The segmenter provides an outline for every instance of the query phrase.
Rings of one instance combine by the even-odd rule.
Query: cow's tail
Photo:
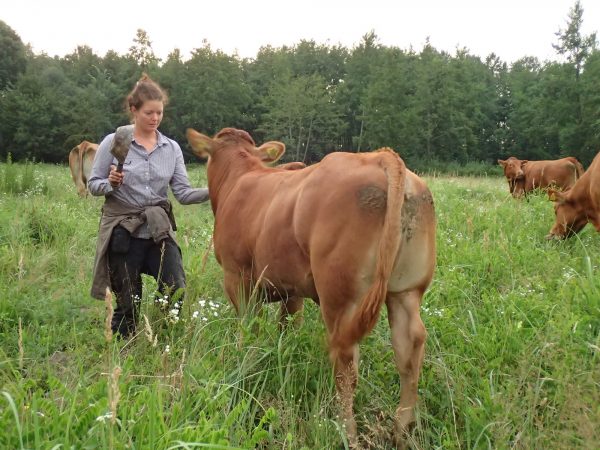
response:
[[[76,146],[70,151],[69,156],[69,163],[73,181],[76,185],[78,182],[79,176],[81,173],[81,159],[79,155],[79,148]]]
[[[579,179],[583,174],[585,170],[584,169],[582,165],[576,158],[572,157],[568,157],[569,160],[575,165],[576,171],[576,179]]]
[[[394,151],[384,147],[381,151],[381,165],[386,174],[388,180],[387,201],[385,217],[378,248],[374,280],[367,292],[354,309],[348,311],[340,316],[330,337],[330,350],[333,356],[340,350],[355,344],[373,329],[379,317],[381,308],[386,299],[388,284],[402,241],[402,233],[401,212],[404,201],[404,189],[407,170],[403,161]]]
[[[86,158],[85,158],[87,146],[87,143],[83,143],[78,147],[80,148],[79,152],[80,160],[80,172],[82,180],[84,184],[84,186],[87,182],[85,174],[85,162]]]

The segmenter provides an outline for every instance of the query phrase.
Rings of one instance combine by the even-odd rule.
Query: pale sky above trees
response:
[[[304,39],[327,45],[341,45],[351,48],[359,43],[363,35],[374,30],[383,45],[420,51],[428,38],[435,48],[453,53],[457,47],[465,47],[473,54],[483,58],[493,52],[508,64],[524,56],[533,56],[543,60],[560,58],[552,47],[557,41],[556,32],[565,26],[570,9],[574,6],[576,0],[423,0],[419,1],[389,0],[307,0],[300,2],[273,0],[244,0],[188,2],[184,0],[133,2],[111,0],[89,2],[84,0],[20,0],[3,6],[0,18],[17,33],[25,44],[31,44],[34,52],[62,56],[71,53],[77,46],[86,45],[102,56],[110,49],[120,54],[126,54],[139,28],[145,30],[150,38],[155,55],[164,60],[171,51],[178,47],[185,60],[194,48],[202,47],[204,39],[215,49],[245,57],[254,57],[261,46],[292,46]],[[600,2],[596,0],[580,0],[584,10],[582,32],[588,34],[597,31],[600,25]]]

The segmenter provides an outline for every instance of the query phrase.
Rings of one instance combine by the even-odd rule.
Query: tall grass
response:
[[[35,164],[35,177],[48,187],[29,195],[9,192],[0,199],[0,448],[211,448],[325,449],[340,447],[344,439],[336,413],[332,370],[327,357],[325,332],[317,306],[307,300],[304,326],[280,333],[277,325],[278,305],[267,305],[262,313],[239,321],[225,297],[221,285],[222,273],[211,252],[212,217],[209,205],[175,206],[188,284],[183,310],[174,312],[155,297],[155,280],[146,277],[138,336],[130,341],[105,341],[105,303],[89,298],[90,279],[102,198],[79,199],[66,167]],[[578,236],[566,242],[547,242],[543,238],[554,220],[551,204],[541,195],[522,202],[512,199],[501,177],[456,178],[430,175],[426,178],[434,194],[438,221],[438,264],[433,284],[424,299],[422,313],[428,334],[412,448],[421,449],[543,449],[593,449],[600,441],[600,281],[600,235],[589,226]],[[382,320],[361,345],[360,370],[355,406],[362,443],[373,448],[393,448],[389,433],[400,389],[384,310]],[[204,168],[193,166],[189,173],[195,184],[205,184]]]
[[[0,192],[12,194],[23,194],[27,195],[42,194],[47,192],[47,185],[44,179],[38,176],[36,169],[38,165],[33,162],[26,160],[25,163],[13,163],[12,159],[12,155],[8,152],[6,163],[0,165]]]

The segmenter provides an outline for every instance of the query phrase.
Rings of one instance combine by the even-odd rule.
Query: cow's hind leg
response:
[[[358,366],[359,348],[357,343],[346,347],[339,347],[333,350],[331,357],[333,361],[335,375],[336,389],[340,404],[340,416],[346,431],[349,443],[351,447],[356,447],[358,442],[357,437],[357,427],[353,411],[353,403],[354,395],[358,379]]]
[[[301,326],[303,322],[302,314],[304,305],[304,299],[301,297],[291,297],[281,301],[280,310],[280,317],[279,321],[280,329],[284,329],[288,324],[290,320],[287,316],[292,316],[293,318],[291,321],[294,326],[297,327]]]
[[[418,381],[423,360],[426,331],[419,314],[422,295],[421,290],[412,290],[399,293],[388,293],[386,303],[388,310],[388,318],[391,330],[392,341],[395,357],[395,362],[400,375],[401,389],[399,406],[395,415],[395,438],[397,442],[398,448],[405,448],[407,435],[415,421],[414,410],[417,400]]]
[[[334,369],[337,396],[339,401],[339,409],[340,417],[345,428],[349,444],[354,449],[357,445],[357,427],[353,412],[353,404],[354,394],[358,379],[358,369],[359,349],[358,342],[351,342],[344,340],[344,336],[331,337],[335,329],[336,321],[336,314],[327,314],[332,312],[327,310],[326,302],[322,302],[322,313],[330,338],[330,356]]]

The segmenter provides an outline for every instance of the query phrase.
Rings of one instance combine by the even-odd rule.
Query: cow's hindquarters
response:
[[[435,237],[436,221],[432,196],[425,184],[413,174],[408,172],[405,196],[402,212],[402,244],[389,282],[386,303],[396,366],[400,375],[401,385],[400,399],[395,419],[395,436],[399,449],[406,443],[405,437],[414,421],[414,410],[417,400],[417,386],[423,359],[426,331],[420,316],[420,308],[423,295],[431,282],[435,266]]]
[[[402,226],[401,213],[404,200],[405,179],[407,171],[401,159],[393,152],[385,150],[377,153],[358,156],[354,155],[346,160],[347,171],[327,194],[319,193],[321,200],[318,209],[310,211],[313,218],[309,251],[316,289],[320,300],[322,315],[328,330],[330,356],[335,369],[336,384],[341,410],[341,416],[351,443],[356,443],[356,425],[352,410],[353,397],[358,375],[358,342],[374,327],[387,294],[389,281],[402,240]],[[333,156],[322,170],[329,181],[339,172],[336,159],[341,156]]]

